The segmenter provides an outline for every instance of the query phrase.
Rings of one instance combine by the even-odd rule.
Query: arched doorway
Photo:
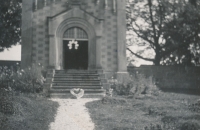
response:
[[[63,57],[64,69],[88,69],[88,36],[87,34],[82,28],[78,27],[73,27],[68,29],[64,32],[63,39]]]

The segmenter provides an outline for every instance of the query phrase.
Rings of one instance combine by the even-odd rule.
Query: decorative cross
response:
[[[76,42],[74,38],[71,42],[70,40],[68,46],[70,50],[72,49],[72,45],[75,44],[75,49],[77,50],[79,46],[78,42],[77,41]]]

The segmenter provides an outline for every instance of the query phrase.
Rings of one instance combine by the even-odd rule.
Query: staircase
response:
[[[81,98],[97,98],[105,96],[105,91],[101,83],[100,76],[97,72],[98,71],[90,70],[55,70],[55,72],[53,76],[50,91],[50,97],[53,98],[68,98],[72,97],[70,90],[74,88],[80,88],[84,90],[84,96]]]

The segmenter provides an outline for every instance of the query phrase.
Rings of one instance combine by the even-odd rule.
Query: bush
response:
[[[0,88],[0,112],[4,113],[5,114],[14,114],[15,110],[14,112],[13,101],[12,103],[13,99],[13,91],[11,90],[7,90],[3,88]]]
[[[1,112],[0,113],[0,130],[48,130],[49,128],[49,124],[54,121],[55,116],[57,109],[59,105],[57,102],[52,101],[45,99],[47,98],[40,97],[36,97],[35,94],[28,93],[19,93],[16,95],[15,93],[13,96],[12,102],[14,110],[14,114],[5,114]]]
[[[195,102],[196,103],[189,104],[189,110],[193,111],[194,112],[200,112],[200,99]]]
[[[186,122],[182,124],[180,128],[180,130],[199,130],[200,128],[200,126],[196,123],[190,122]]]
[[[113,88],[115,93],[117,93],[117,95],[130,95],[131,94],[130,91],[132,87],[133,87],[131,83],[120,83],[115,85],[114,85],[110,88]]]
[[[42,74],[42,68],[40,66],[34,65],[32,67],[26,68],[27,69],[17,71],[13,77],[14,80],[14,84],[13,88],[18,91],[25,92],[32,92],[34,93],[42,91],[43,87],[43,84],[45,80]]]
[[[131,74],[130,78],[127,82],[121,83],[117,81],[118,80],[111,78],[113,79],[108,80],[110,84],[110,88],[112,88],[117,95],[138,95],[143,94],[158,95],[159,93],[159,91],[156,85],[155,84],[154,80],[152,76],[148,77],[145,76],[141,74],[137,74],[133,76]]]
[[[42,67],[39,63],[38,65],[33,64],[32,67],[27,68],[23,70],[21,70],[20,71],[19,66],[14,68],[18,68],[16,69],[9,68],[5,66],[4,67],[0,67],[0,88],[2,88],[7,89],[5,90],[12,89],[17,91],[26,92],[33,92],[31,93],[40,92],[42,89],[42,87],[45,79],[44,78],[42,73]]]
[[[177,130],[177,128],[173,126],[168,125],[170,124],[167,124],[163,123],[165,124],[162,123],[160,124],[151,124],[148,126],[144,127],[144,130]]]

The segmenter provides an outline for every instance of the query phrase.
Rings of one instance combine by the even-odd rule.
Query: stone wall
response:
[[[101,46],[101,63],[104,70],[109,71],[117,71],[118,66],[117,43],[117,12],[113,12],[113,2],[112,0],[108,0],[107,6],[105,9],[104,5],[105,6],[104,0],[100,0],[100,3],[95,3],[95,0],[84,0],[82,6],[81,4],[81,8],[90,14],[104,20],[103,36]],[[70,9],[67,5],[66,0],[56,0],[57,2],[56,3],[50,2],[47,0],[46,6],[44,6],[44,0],[43,2],[39,1],[37,5],[37,10],[35,10],[35,6],[33,9],[33,20],[32,25],[33,23],[32,39],[33,37],[32,44],[32,49],[31,58],[33,63],[40,63],[44,66],[48,66],[49,60],[49,45],[48,26],[47,17],[50,17],[58,14],[68,10],[69,9]]]
[[[196,89],[200,89],[200,67],[196,67],[178,66],[152,66],[150,65],[144,66],[145,65],[138,67],[128,67],[128,72],[132,75],[139,73],[148,76],[153,76],[155,79],[159,87],[164,88],[171,88],[175,89],[179,88]]]
[[[67,9],[65,8],[67,7],[63,7],[63,3],[61,2],[57,3],[49,3],[46,7],[42,6],[43,3],[38,3],[38,7],[37,11],[34,11],[33,14],[33,36],[32,53],[32,62],[35,63],[41,63],[44,67],[48,66],[49,62],[49,43],[48,26],[47,17],[53,16]]]

